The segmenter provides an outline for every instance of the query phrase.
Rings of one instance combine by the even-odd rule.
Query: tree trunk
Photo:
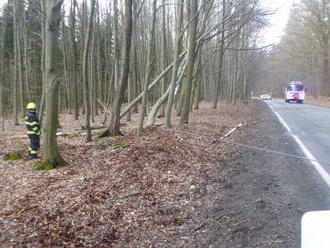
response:
[[[174,62],[173,62],[162,72],[158,75],[156,79],[149,85],[148,90],[149,91],[158,84],[161,80],[166,74],[173,66]],[[120,118],[121,118],[126,115],[131,108],[137,105],[138,102],[142,99],[143,93],[143,92],[135,98],[120,114]],[[187,52],[183,52],[179,57],[179,58],[183,57],[186,53]]]
[[[109,136],[109,135],[114,136],[123,135],[120,131],[120,112],[122,101],[127,85],[129,73],[130,63],[130,51],[131,47],[132,29],[132,0],[125,0],[125,28],[123,44],[122,51],[123,60],[123,64],[121,70],[120,83],[116,92],[114,103],[111,116],[111,120],[110,124],[108,128],[105,132],[100,135],[100,137]]]
[[[184,89],[184,94],[182,112],[180,123],[181,125],[187,123],[188,123],[189,117],[190,108],[191,96],[192,83],[194,68],[195,57],[196,41],[196,37],[198,21],[197,10],[198,0],[191,0],[189,6],[190,4],[190,16],[192,20],[189,27],[189,40],[187,68],[187,74],[186,83]]]
[[[143,133],[143,124],[146,111],[148,92],[149,81],[151,80],[152,72],[155,56],[154,51],[155,53],[155,35],[156,13],[156,8],[157,0],[153,0],[152,7],[152,14],[151,27],[149,35],[149,43],[148,52],[147,63],[145,80],[144,87],[142,102],[141,111],[139,119],[139,123],[137,131],[137,135],[138,137],[142,135]]]
[[[23,8],[22,4],[22,0],[15,0],[18,2],[15,4],[16,10],[16,25],[17,25],[15,29],[16,33],[16,41],[15,39],[16,45],[17,66],[18,79],[20,103],[20,109],[21,115],[23,118],[25,113],[24,94],[23,71],[23,63],[22,50],[22,46],[21,41],[22,37],[21,32],[22,34],[21,28],[22,22],[21,17],[22,19],[22,8]]]
[[[5,122],[4,113],[4,94],[5,76],[5,57],[4,55],[5,41],[4,37],[5,29],[3,26],[0,33],[2,37],[0,47],[0,118],[2,115],[2,131],[4,131]]]
[[[95,6],[95,1],[97,0],[91,0],[90,4],[91,8],[90,16],[89,18],[87,30],[84,45],[83,66],[83,76],[84,92],[85,112],[85,116],[86,138],[86,142],[90,142],[92,139],[90,125],[90,120],[91,108],[89,92],[90,90],[88,79],[88,64],[89,50],[91,38],[91,34],[93,27],[94,12]]]
[[[29,102],[31,101],[31,97],[29,87],[29,72],[28,67],[29,69],[28,56],[28,32],[27,28],[25,24],[26,22],[26,17],[24,13],[24,61],[25,73],[24,75],[25,89],[27,101]]]
[[[169,94],[171,90],[171,86],[169,86],[164,94],[164,95],[161,96],[154,105],[149,114],[148,119],[148,125],[154,125],[156,116],[159,110],[164,104],[168,98]],[[186,66],[186,62],[183,67],[184,68],[181,68],[179,77],[176,78],[178,78],[175,85],[176,85],[176,87],[180,84],[183,79],[184,73]]]
[[[45,74],[46,102],[45,131],[43,142],[42,164],[38,168],[45,169],[51,169],[57,167],[62,166],[67,164],[62,157],[59,152],[56,135],[58,115],[58,98],[59,82],[60,70],[58,54],[58,34],[61,15],[60,14],[63,0],[45,0],[45,16],[46,14],[45,22]]]
[[[216,84],[215,97],[213,107],[215,109],[217,108],[219,92],[220,87],[222,80],[223,63],[223,59],[225,51],[225,23],[224,20],[221,26],[220,44],[219,57],[219,70],[218,81],[217,79]],[[225,18],[226,6],[226,2],[223,0],[222,3],[222,18]]]
[[[45,91],[46,85],[46,80],[45,75],[46,71],[45,66],[45,62],[46,42],[46,17],[47,16],[43,15],[43,19],[41,27],[41,39],[42,43],[41,60],[41,68],[42,87],[42,97],[40,103],[39,112],[39,116],[38,114],[40,129],[42,126],[44,114],[45,104],[45,99],[46,89]],[[41,5],[43,10],[45,10],[45,0],[40,0]]]
[[[176,29],[175,37],[176,41],[175,40],[174,55],[174,62],[171,79],[169,95],[166,108],[165,119],[165,126],[168,128],[172,127],[171,126],[171,115],[174,98],[175,85],[179,63],[179,58],[181,39],[181,31],[183,23],[183,6],[184,0],[178,0],[177,14]]]
[[[201,48],[198,54],[198,61],[196,70],[195,81],[196,82],[195,87],[194,104],[194,110],[200,109],[199,108],[200,97],[201,89],[200,91],[201,85],[201,76],[202,72],[201,67],[202,50]]]
[[[119,80],[119,68],[120,70],[119,63],[119,55],[120,57],[119,50],[119,39],[118,14],[118,5],[117,0],[113,0],[113,6],[114,18],[113,16],[114,24],[114,90],[116,91],[118,86]]]
[[[76,38],[75,34],[76,28],[76,0],[71,0],[71,9],[70,13],[71,17],[71,30],[70,34],[71,38],[72,54],[72,70],[73,98],[74,118],[76,120],[78,120],[79,114],[79,104],[78,95],[77,74],[76,70],[77,66],[77,59]]]
[[[162,5],[163,3],[162,16],[162,22],[161,33],[162,33],[161,38],[162,40],[161,39],[162,57],[161,55],[162,70],[164,70],[166,68],[167,64],[167,48],[166,29],[166,0],[163,0]],[[167,82],[167,77],[166,75],[162,81],[161,88],[161,94],[164,95],[165,93],[166,86]],[[166,116],[165,115],[165,104],[163,104],[161,110],[160,117]]]
[[[67,103],[66,108],[68,108],[71,114],[71,100],[69,87],[70,81],[68,70],[68,63],[66,43],[65,24],[66,23],[62,22],[62,31],[63,35],[62,42],[63,62],[63,73],[64,71],[63,80],[65,86],[66,92],[66,98],[67,100],[66,105]]]
[[[14,30],[14,62],[15,66],[14,77],[14,93],[13,91],[14,97],[14,111],[15,125],[19,125],[18,116],[19,108],[18,97],[19,89],[18,91],[19,86],[18,75],[18,50],[17,41],[19,37],[17,36],[18,32],[17,33],[18,23],[18,12],[17,14],[18,8],[18,0],[14,0],[14,24],[13,22]]]

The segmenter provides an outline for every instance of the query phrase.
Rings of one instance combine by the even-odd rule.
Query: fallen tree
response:
[[[166,74],[172,67],[173,67],[174,63],[173,61],[167,68],[163,70],[161,74],[159,74],[157,78],[150,84],[148,88],[148,92],[155,87]],[[130,110],[133,107],[142,99],[143,93],[144,92],[142,92],[120,113],[120,118],[124,117]],[[180,56],[180,60],[186,53],[186,51],[184,51]]]
[[[154,125],[155,123],[156,116],[158,112],[161,107],[166,101],[169,95],[170,91],[170,84],[164,94],[164,95],[159,98],[152,108],[148,116],[147,125]],[[183,79],[185,70],[187,65],[186,60],[182,63],[181,69],[178,74],[179,74],[178,78],[176,82],[176,88],[177,88]],[[177,90],[176,91],[177,93]]]

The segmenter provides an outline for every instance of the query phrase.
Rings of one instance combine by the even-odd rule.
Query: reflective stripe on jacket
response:
[[[27,130],[26,134],[27,133],[29,135],[40,135],[40,129],[38,117],[37,118],[36,112],[28,112],[25,117],[25,123]]]

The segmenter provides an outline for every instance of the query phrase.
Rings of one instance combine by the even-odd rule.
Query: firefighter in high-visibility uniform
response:
[[[26,108],[28,111],[25,117],[25,124],[27,128],[27,135],[29,136],[30,140],[30,146],[28,149],[28,153],[31,158],[38,158],[37,152],[40,147],[40,127],[39,122],[36,111],[37,107],[35,103],[31,103],[27,104]]]

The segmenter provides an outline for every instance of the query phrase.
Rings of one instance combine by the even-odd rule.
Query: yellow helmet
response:
[[[37,107],[35,103],[31,102],[32,103],[28,103],[26,107],[27,110],[35,110]]]

